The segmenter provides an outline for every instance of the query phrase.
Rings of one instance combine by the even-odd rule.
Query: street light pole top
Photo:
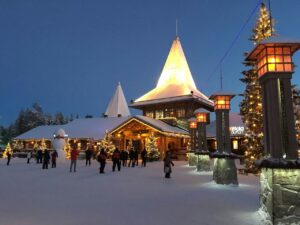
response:
[[[296,51],[300,49],[300,39],[292,39],[275,36],[273,36],[259,43],[247,56],[245,60],[248,61],[256,61],[259,53],[265,48],[268,47],[289,47],[291,50],[291,55],[293,55]]]

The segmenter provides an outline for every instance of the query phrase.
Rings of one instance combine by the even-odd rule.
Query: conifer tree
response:
[[[156,137],[152,132],[146,140],[146,142],[145,147],[147,152],[147,156],[150,162],[151,161],[155,161],[159,159],[160,154],[158,149],[157,142],[158,137]]]
[[[8,143],[4,152],[3,153],[2,157],[5,158],[7,158],[7,154],[10,153],[12,156],[13,152],[13,151],[10,145],[10,143]]]
[[[112,140],[112,135],[108,133],[108,132],[107,130],[104,138],[105,139],[100,140],[99,145],[101,150],[103,147],[109,155],[113,155],[112,154],[116,147],[115,146]]]
[[[258,169],[255,165],[255,161],[263,156],[263,117],[262,106],[261,87],[258,80],[258,76],[255,67],[254,63],[248,61],[243,64],[250,69],[242,72],[243,76],[241,80],[246,86],[244,93],[244,98],[240,104],[240,113],[242,117],[243,121],[245,125],[245,139],[242,145],[242,147],[245,152],[245,164],[246,172],[253,173],[257,173]],[[260,7],[259,16],[256,22],[255,28],[252,31],[253,33],[250,39],[255,45],[268,38],[273,34],[274,29],[272,28],[273,22],[271,22],[270,16],[267,7],[262,3]]]

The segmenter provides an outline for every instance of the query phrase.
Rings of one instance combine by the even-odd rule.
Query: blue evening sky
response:
[[[179,19],[179,36],[196,83],[199,89],[208,96],[219,89],[219,70],[212,72],[255,6],[258,0],[119,0],[0,0],[0,90],[1,94],[0,125],[7,125],[15,120],[21,108],[29,107],[34,102],[39,102],[46,112],[54,113],[60,111],[66,114],[77,113],[81,116],[88,114],[99,116],[103,113],[114,91],[118,81],[121,82],[127,101],[137,98],[155,86],[163,66],[175,34],[175,19]],[[242,94],[245,86],[238,80],[243,76],[239,73],[244,69],[242,64],[244,51],[248,51],[253,47],[252,43],[248,40],[258,12],[256,12],[223,64],[224,89]],[[282,36],[300,39],[300,0],[272,0],[272,14],[276,21],[276,32]],[[293,83],[300,84],[299,71],[294,74]],[[239,97],[233,101],[233,111],[238,111]],[[300,53],[293,58],[296,64],[300,65]]]

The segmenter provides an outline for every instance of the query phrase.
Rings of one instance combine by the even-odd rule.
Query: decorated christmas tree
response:
[[[158,137],[156,137],[152,132],[149,137],[146,140],[145,148],[146,148],[148,160],[151,161],[155,161],[159,160],[160,154],[158,149],[157,142]]]
[[[7,158],[8,153],[10,153],[12,156],[13,152],[13,151],[10,145],[10,143],[8,143],[2,156],[3,158]]]
[[[64,148],[65,154],[67,159],[70,159],[71,155],[71,147],[70,143],[68,139],[66,139],[66,144]]]
[[[245,153],[245,166],[246,172],[253,173],[257,173],[258,169],[255,165],[256,160],[262,157],[263,153],[263,119],[262,104],[261,87],[258,80],[257,70],[256,72],[255,65],[251,62],[243,62],[249,69],[242,72],[243,76],[241,80],[246,86],[244,93],[244,98],[240,104],[240,113],[242,117],[243,121],[245,125],[245,139],[242,145],[242,147]],[[274,30],[271,25],[275,24],[271,21],[267,7],[262,3],[260,9],[258,18],[250,40],[254,42],[255,45],[259,43],[272,35]]]
[[[42,139],[40,145],[39,146],[39,150],[40,148],[43,152],[47,147],[45,140],[46,139]]]
[[[104,148],[109,155],[113,155],[112,154],[116,147],[115,146],[112,140],[112,135],[108,133],[108,132],[107,130],[104,138],[105,139],[100,140],[99,145],[100,149]]]

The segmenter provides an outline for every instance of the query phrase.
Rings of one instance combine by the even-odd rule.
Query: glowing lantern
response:
[[[226,110],[230,110],[230,101],[235,95],[231,93],[221,91],[223,92],[219,92],[214,94],[209,98],[212,99],[214,102],[214,109],[216,110],[220,110],[224,109]]]
[[[293,73],[294,65],[292,59],[292,55],[298,50],[300,46],[299,42],[283,41],[278,40],[278,38],[274,40],[271,38],[262,42],[255,47],[251,53],[247,56],[246,61],[256,61],[257,70],[259,77],[267,73]]]
[[[197,119],[193,117],[194,118],[191,118],[187,121],[189,121],[189,125],[190,129],[196,129],[197,127]]]
[[[204,123],[208,123],[209,121],[209,111],[208,111],[204,109],[197,109],[194,113],[196,117],[197,121],[197,122]]]

